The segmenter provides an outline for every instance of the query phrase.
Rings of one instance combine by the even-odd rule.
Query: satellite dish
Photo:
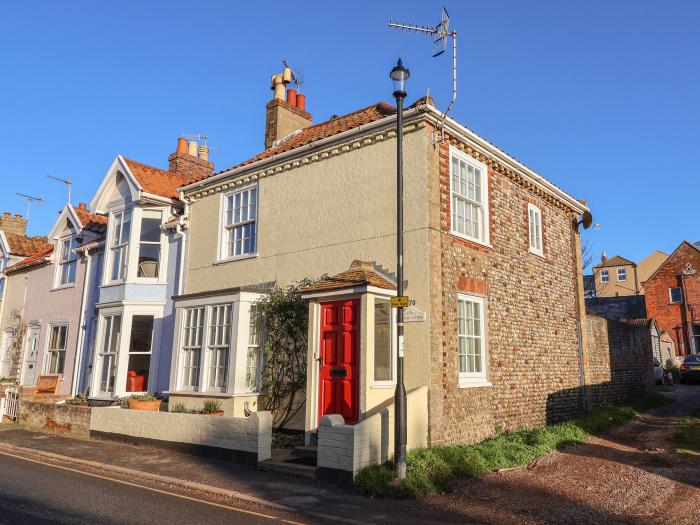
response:
[[[572,223],[573,223],[574,230],[578,231],[580,225],[583,225],[584,229],[588,229],[591,225],[593,220],[593,216],[589,211],[585,211],[582,215],[580,220],[573,219]]]

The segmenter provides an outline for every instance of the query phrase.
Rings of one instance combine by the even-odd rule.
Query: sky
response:
[[[434,58],[429,38],[386,28],[390,17],[432,26],[438,22],[443,2],[420,1],[386,2],[243,2],[191,0],[97,2],[84,0],[0,2],[0,143],[2,147],[0,211],[26,214],[26,204],[15,192],[45,197],[45,207],[33,206],[28,233],[45,236],[67,199],[66,189],[46,176],[73,179],[73,204],[90,200],[117,153],[164,169],[180,133],[207,134],[217,170],[230,167],[263,149],[265,105],[270,98],[269,77],[280,70],[282,59],[303,73],[307,107],[316,122],[385,100],[393,103],[388,73],[399,56],[410,70],[408,103],[430,91],[439,108],[445,108],[451,96],[451,55]],[[700,182],[694,162],[700,136],[700,36],[700,3],[692,1],[592,0],[584,2],[493,0],[488,2],[446,1],[452,27],[458,31],[458,99],[450,115],[577,198],[588,200],[597,228],[583,234],[597,259],[602,251],[638,260],[657,249],[669,253],[683,240],[700,241],[697,204]]]

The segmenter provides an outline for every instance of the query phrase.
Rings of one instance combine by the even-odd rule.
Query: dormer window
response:
[[[111,271],[110,276],[112,281],[120,281],[125,279],[126,275],[128,255],[128,248],[130,236],[131,218],[131,210],[125,210],[123,211],[114,213],[113,218],[114,228],[110,245],[111,257]]]
[[[143,210],[142,214],[139,245],[138,271],[137,276],[140,278],[148,278],[157,279],[159,276],[159,271],[161,252],[161,234],[162,212],[157,210]]]
[[[69,237],[59,241],[58,245],[57,264],[58,266],[56,287],[64,287],[74,285],[76,281],[77,257],[75,250],[78,246],[77,238],[73,237]]]

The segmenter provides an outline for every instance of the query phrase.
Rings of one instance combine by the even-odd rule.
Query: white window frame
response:
[[[683,297],[683,292],[682,287],[670,287],[669,290],[669,300],[670,304],[682,304],[684,300]],[[673,297],[672,290],[679,290],[680,296],[680,300],[676,301],[673,300]]]
[[[529,248],[529,252],[535,255],[542,257],[544,256],[543,245],[543,228],[542,213],[540,208],[532,203],[528,203],[528,228]]]
[[[46,335],[46,345],[43,369],[45,375],[54,375],[63,376],[65,373],[65,369],[67,360],[66,358],[68,345],[69,329],[69,323],[65,322],[49,323]],[[51,348],[51,340],[54,329],[60,330],[61,328],[65,328],[64,345],[65,345],[63,349],[55,348]],[[61,351],[63,354],[63,370],[59,371],[52,371],[50,368],[52,354],[57,354],[57,359],[59,358]]]
[[[4,296],[4,293],[6,285],[6,277],[4,271],[7,266],[8,266],[9,262],[9,257],[4,252],[0,251],[0,300],[2,300]]]
[[[259,188],[257,184],[252,184],[233,191],[226,192],[221,195],[220,205],[219,248],[219,261],[230,261],[256,257],[258,253],[259,243],[258,229],[259,217]],[[230,242],[230,236],[237,228],[246,226],[252,223],[252,236],[254,244],[254,250],[237,254],[230,254],[229,250]],[[234,216],[235,208],[235,196],[238,194],[242,195],[247,192],[249,200],[252,191],[255,191],[255,198],[254,215],[252,219],[248,216],[246,220],[239,220],[237,223]],[[229,210],[226,204],[231,197],[234,208],[230,209],[231,219],[230,225],[228,220]]]
[[[206,328],[207,334],[205,348],[206,357],[204,379],[204,383],[206,390],[210,392],[226,392],[230,381],[229,376],[232,353],[232,349],[233,331],[234,327],[233,323],[234,305],[230,303],[221,303],[208,307]],[[215,344],[217,338],[216,334],[212,339],[212,327],[218,336],[220,329],[223,334],[228,327],[228,340],[226,344]],[[212,381],[216,381],[212,376],[212,371],[216,372],[220,368],[224,369],[223,378],[223,384],[219,385],[211,385]],[[211,324],[214,320],[214,310],[223,309],[224,315],[220,318],[217,314],[216,325]],[[218,361],[218,357],[220,353],[224,354],[223,364]]]
[[[202,375],[205,358],[204,345],[206,337],[206,328],[207,306],[193,306],[182,309],[182,320],[180,354],[180,376],[178,390],[185,391],[197,391],[201,389],[202,382]],[[197,350],[199,354],[194,385],[189,379],[188,375],[188,370],[194,368],[187,357]],[[193,326],[187,325],[191,318],[189,314],[196,311],[196,324]]]
[[[390,306],[390,348],[391,364],[390,362],[391,378],[388,380],[377,380],[374,376],[375,372],[374,351],[371,365],[372,381],[371,388],[388,388],[395,387],[397,374],[397,351],[398,343],[397,324],[396,309]],[[375,296],[372,305],[372,324],[371,328],[373,332],[375,320],[374,315],[374,308],[377,300],[391,301],[391,297]],[[376,353],[376,345],[374,350]]]
[[[449,172],[450,188],[450,234],[486,246],[490,246],[489,184],[488,169],[486,165],[456,148],[450,146]],[[481,171],[481,190],[482,202],[474,201],[468,197],[456,192],[454,187],[452,170],[453,158],[466,163],[472,167]],[[455,208],[454,204],[455,200],[455,196],[469,204],[475,205],[480,208],[481,220],[481,227],[480,236],[474,237],[461,232],[456,229],[454,222]]]
[[[106,258],[105,273],[105,282],[109,284],[126,282],[129,275],[129,257],[130,247],[133,240],[134,209],[127,207],[118,209],[112,210],[109,217],[110,231],[108,237],[108,244],[107,248],[108,254]],[[113,278],[114,259],[117,249],[120,249],[121,261],[121,266],[123,275]],[[129,224],[128,241],[124,244],[124,216],[129,215]],[[119,226],[120,239],[120,243],[115,245],[116,233]],[[121,215],[121,220],[116,219]]]
[[[246,347],[246,388],[251,392],[260,392],[262,370],[264,358],[264,324],[261,313],[258,313],[258,307],[253,304],[249,310],[248,337],[248,343]]]
[[[486,386],[492,385],[488,380],[488,335],[486,331],[487,302],[485,298],[480,296],[458,293],[457,297],[456,312],[455,310],[456,328],[455,338],[456,342],[457,354],[458,387],[463,388]],[[460,360],[460,346],[459,341],[460,337],[469,337],[471,336],[459,334],[459,302],[471,302],[479,305],[480,313],[480,333],[482,370],[479,372],[471,372],[461,371]]]
[[[142,282],[164,282],[164,275],[166,267],[164,263],[165,257],[165,235],[162,229],[166,212],[161,208],[138,208],[138,213],[134,213],[135,210],[132,211],[132,235],[137,233],[136,250],[135,262],[136,270],[135,276],[137,281]],[[138,261],[142,244],[143,245],[159,246],[157,277],[143,277],[139,276],[139,265]],[[141,241],[141,235],[144,217],[144,213],[155,212],[160,214],[161,224],[158,241]],[[138,226],[133,225],[138,220]]]
[[[113,397],[118,389],[119,367],[119,360],[124,333],[125,315],[123,310],[103,312],[100,315],[98,334],[95,357],[95,364],[93,372],[94,380],[94,391],[97,397]],[[111,361],[114,372],[114,383],[111,390],[102,390],[102,377],[105,356],[111,356],[113,360]],[[111,344],[114,340],[114,318],[119,316],[119,334],[114,345]],[[105,351],[105,337],[108,327],[107,319],[110,319],[109,324],[109,332],[108,351]]]
[[[617,278],[618,282],[626,282],[627,278],[627,270],[624,268],[618,268],[617,271]],[[621,277],[622,274],[622,279]]]
[[[76,241],[77,235],[69,235],[58,240],[56,249],[55,260],[56,270],[54,284],[54,289],[66,288],[75,286],[77,281],[77,276],[78,256],[74,251],[77,247],[72,247],[72,244]],[[70,267],[71,264],[75,267],[73,281],[63,282],[63,270]],[[67,242],[68,244],[68,258],[64,260],[64,247]],[[69,268],[67,272],[71,272]]]
[[[606,284],[610,282],[609,273],[610,272],[606,269],[601,269],[600,274],[600,282]]]

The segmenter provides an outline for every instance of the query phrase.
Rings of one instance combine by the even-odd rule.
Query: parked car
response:
[[[659,362],[655,358],[653,369],[653,375],[655,383],[659,385],[663,384],[664,380],[664,371]]]
[[[680,383],[686,383],[692,381],[700,381],[700,355],[688,355],[684,360],[680,367]]]

